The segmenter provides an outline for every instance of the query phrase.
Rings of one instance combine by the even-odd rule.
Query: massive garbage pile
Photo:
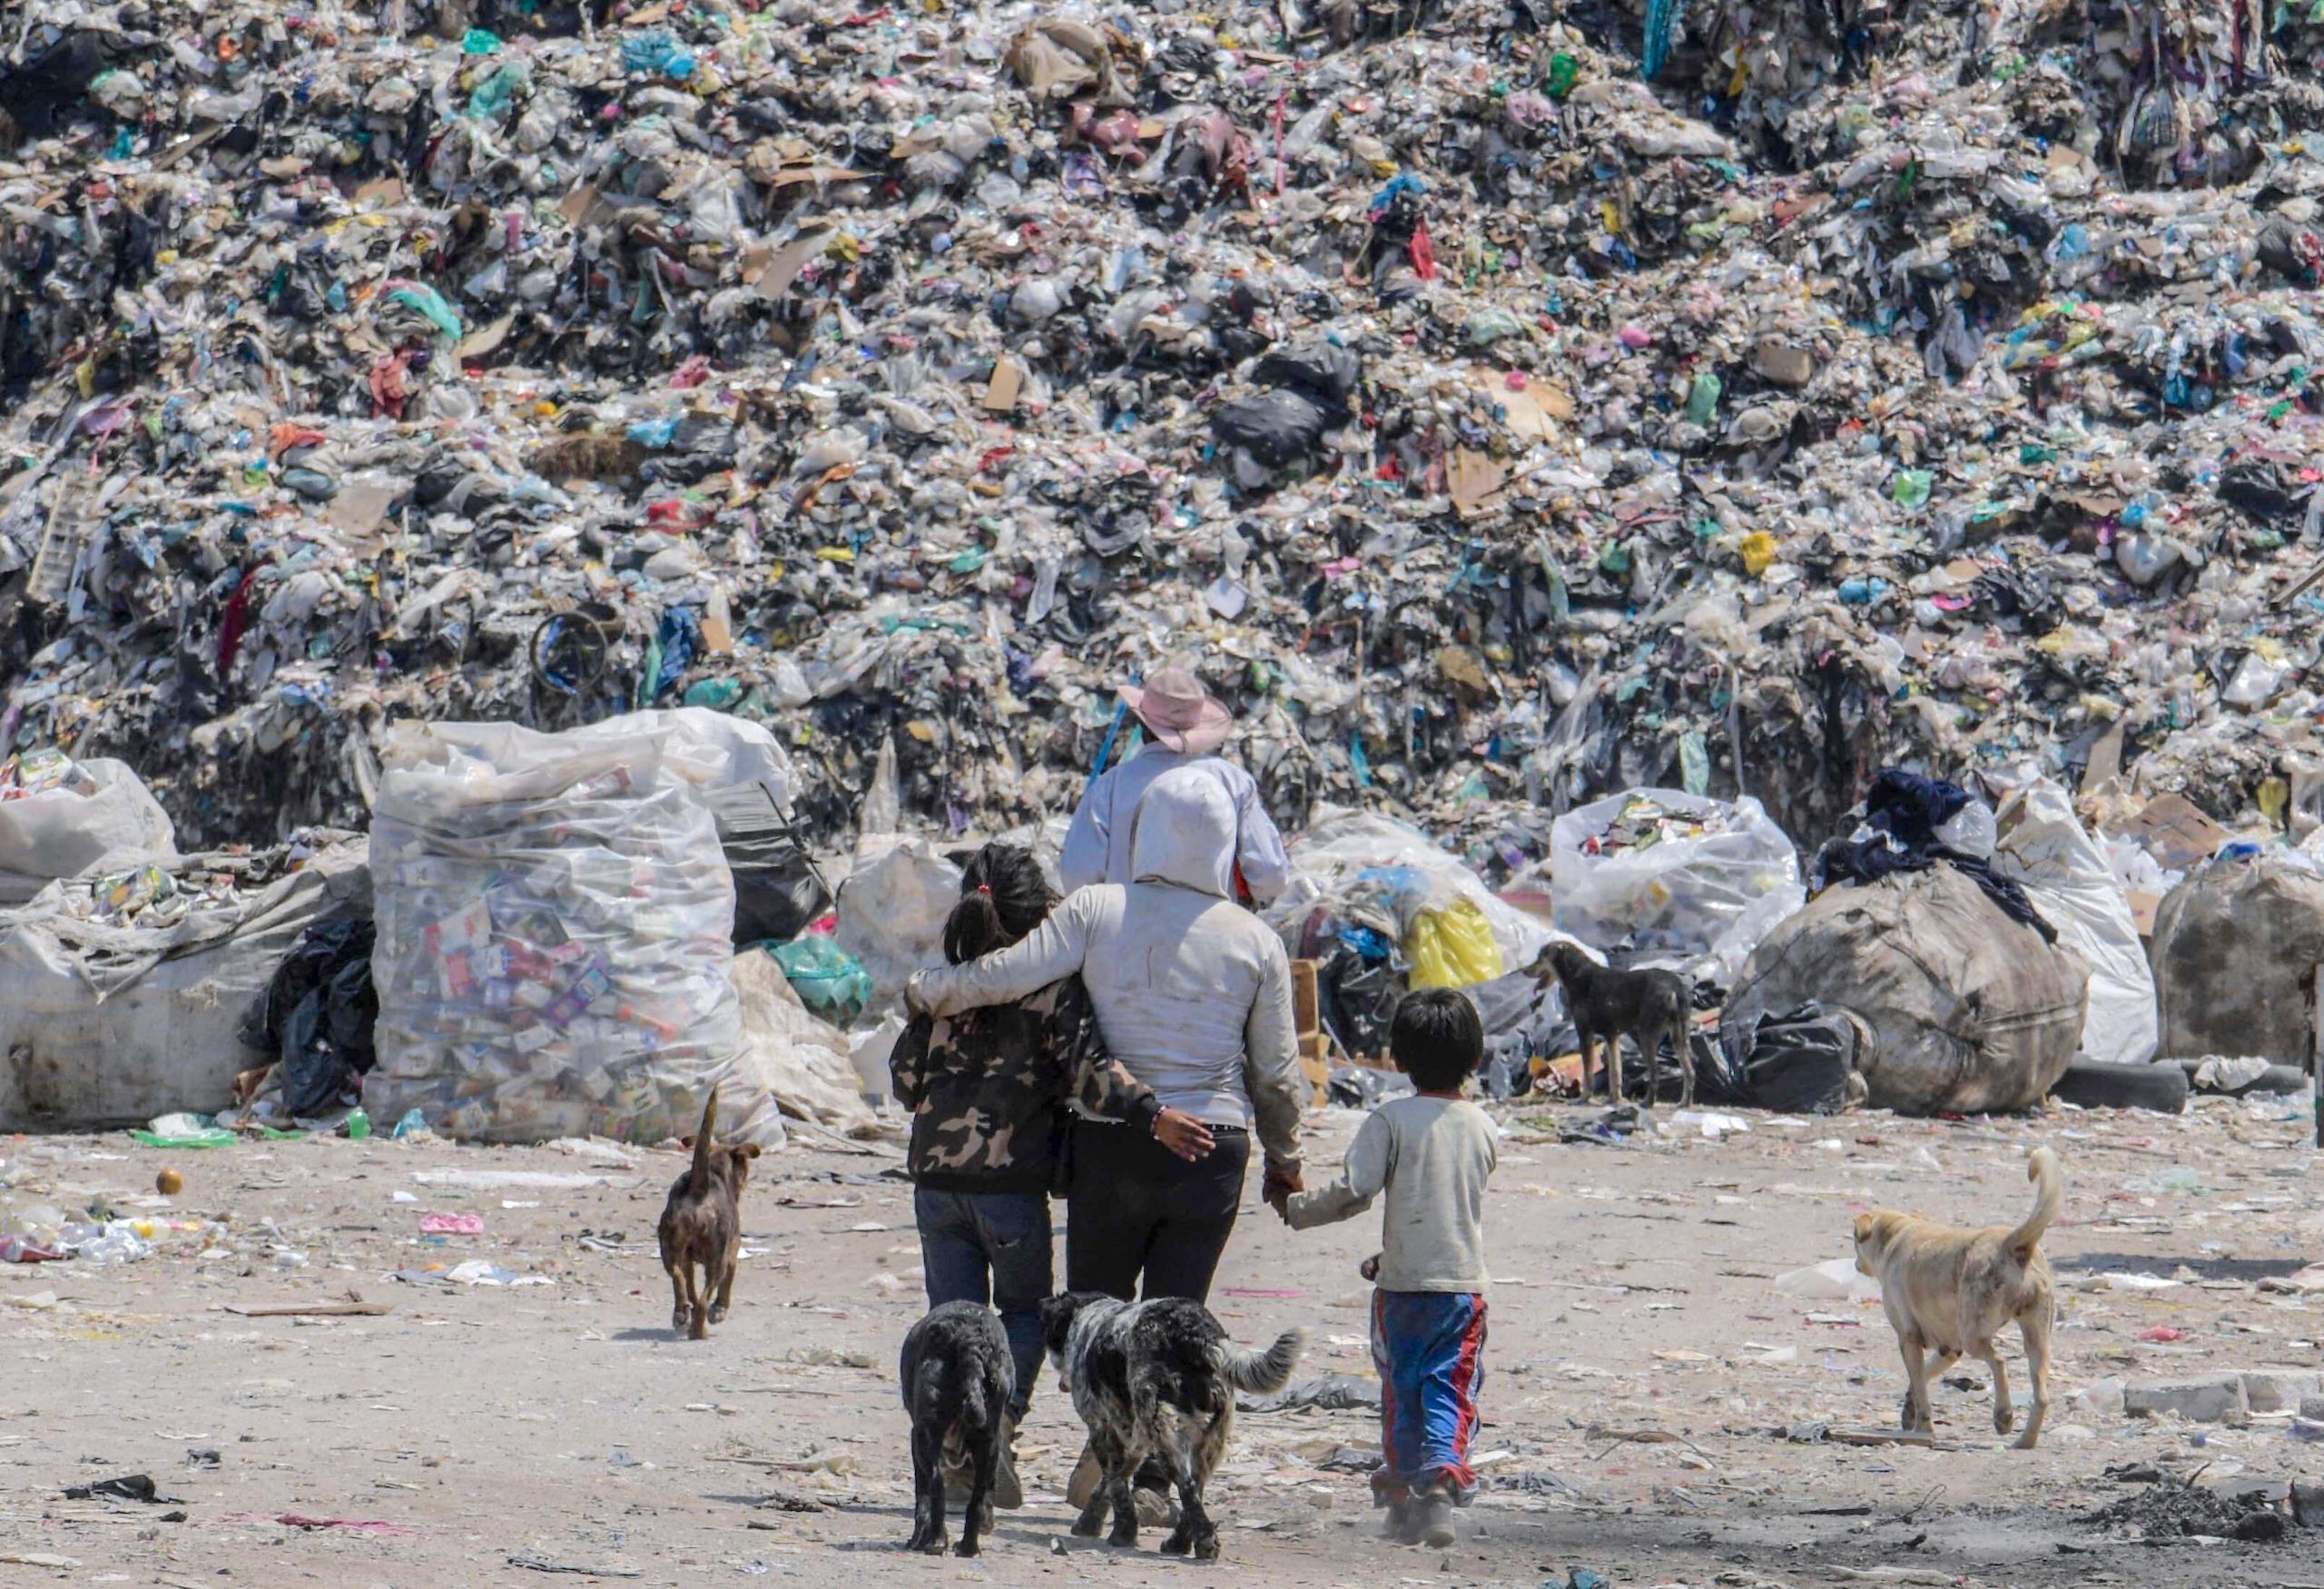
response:
[[[1128,8],[815,0],[395,0],[275,9],[239,0],[25,0],[0,64],[0,594],[1,748],[54,745],[137,767],[191,848],[364,822],[383,729],[399,717],[508,718],[555,729],[633,706],[702,705],[767,721],[798,755],[811,823],[844,827],[890,742],[907,813],[940,829],[1003,831],[1067,804],[1115,723],[1110,685],[1188,648],[1251,726],[1241,747],[1287,826],[1321,797],[1401,807],[1499,876],[1548,854],[1548,807],[1645,785],[1758,799],[1804,845],[1827,838],[1876,766],[2022,763],[2183,794],[2230,825],[2307,805],[2318,596],[2291,590],[2324,529],[2318,480],[2324,21],[2302,5],[1776,5],[1352,0]]]

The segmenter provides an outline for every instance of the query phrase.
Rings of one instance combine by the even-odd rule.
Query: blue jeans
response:
[[[1042,1358],[1039,1306],[1052,1292],[1051,1219],[1048,1196],[1041,1192],[958,1192],[916,1187],[913,1209],[921,1246],[925,1283],[931,1308],[956,1300],[995,1307],[1009,1339],[1017,1380],[1009,1414],[1021,1422]]]

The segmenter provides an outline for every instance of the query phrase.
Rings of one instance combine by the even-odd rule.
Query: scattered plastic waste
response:
[[[219,1127],[212,1116],[181,1113],[156,1118],[144,1130],[133,1130],[128,1135],[144,1147],[169,1150],[202,1150],[232,1147],[238,1139],[233,1131]]]
[[[32,281],[1,350],[0,564],[24,586],[4,707],[12,749],[113,746],[193,845],[265,841],[308,821],[361,826],[391,724],[505,716],[555,729],[628,706],[693,702],[813,746],[800,820],[838,848],[890,743],[901,808],[940,833],[1019,829],[1068,808],[1109,736],[1113,687],[1202,630],[1206,679],[1238,713],[1243,755],[1285,830],[1384,794],[1496,884],[1542,852],[1532,817],[1643,786],[1758,798],[1778,830],[1816,844],[1856,797],[1861,766],[2035,763],[2139,796],[2171,788],[2239,830],[2315,736],[2315,592],[2295,590],[2324,533],[2311,462],[2320,408],[2308,7],[2149,27],[2107,8],[2071,50],[2039,7],[1975,17],[1956,5],[1854,29],[1747,0],[1650,0],[1631,33],[1528,10],[1516,53],[1505,5],[1073,16],[660,8],[586,27],[575,8],[396,5],[270,31],[262,58],[221,49],[215,8],[151,6],[126,33],[74,0],[29,0],[7,43],[6,263]]]

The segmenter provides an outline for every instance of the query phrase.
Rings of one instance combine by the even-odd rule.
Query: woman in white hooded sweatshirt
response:
[[[1015,1001],[1078,972],[1089,995],[1107,1049],[1167,1109],[1191,1116],[1208,1130],[1169,1147],[1137,1127],[1076,1117],[1068,1225],[1068,1289],[1135,1297],[1184,1297],[1204,1301],[1236,1216],[1256,1125],[1270,1188],[1300,1186],[1297,1131],[1304,1081],[1297,1064],[1287,956],[1278,936],[1230,900],[1238,814],[1218,780],[1185,767],[1158,776],[1139,799],[1131,842],[1132,883],[1086,886],[1062,901],[1041,925],[1013,946],[967,964],[920,972],[911,982],[911,1002],[938,1016]]]

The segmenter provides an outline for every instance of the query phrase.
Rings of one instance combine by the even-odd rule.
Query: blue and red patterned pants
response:
[[[1482,1295],[1375,1290],[1371,1334],[1374,1360],[1382,1383],[1384,1465],[1372,1476],[1374,1505],[1391,1505],[1440,1483],[1463,1505],[1475,1493],[1476,1479],[1466,1460],[1478,1423],[1477,1395],[1482,1383],[1487,1308]]]

